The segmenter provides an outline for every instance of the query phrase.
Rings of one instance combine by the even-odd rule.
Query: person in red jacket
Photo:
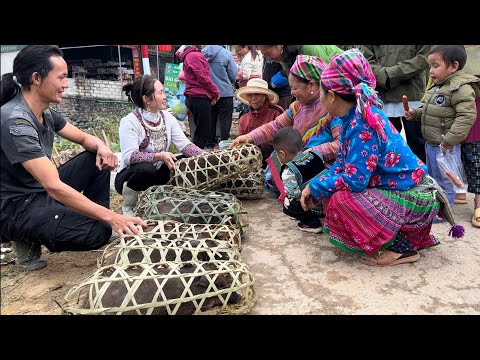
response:
[[[220,97],[219,91],[211,79],[209,65],[201,51],[201,45],[182,45],[176,53],[179,60],[183,62],[183,70],[185,78],[185,104],[192,113],[194,118],[195,128],[192,141],[197,146],[202,149],[206,146],[207,142],[210,138],[211,106],[215,105]]]
[[[251,131],[273,120],[278,116],[283,113],[284,109],[277,104],[279,98],[277,94],[268,88],[268,83],[264,80],[260,78],[253,78],[248,81],[246,86],[242,87],[235,92],[236,99],[249,106],[248,110],[240,117],[238,135],[242,135],[247,134]],[[273,148],[271,141],[260,145],[262,152],[264,169],[266,166],[265,160],[271,155]]]

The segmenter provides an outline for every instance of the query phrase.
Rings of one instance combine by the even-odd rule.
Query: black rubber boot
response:
[[[41,269],[47,266],[47,261],[42,259],[41,258],[41,244],[37,242],[15,241],[13,243],[17,258],[15,266],[17,270],[22,271],[33,271]]]

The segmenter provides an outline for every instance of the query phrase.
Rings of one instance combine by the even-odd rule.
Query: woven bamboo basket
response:
[[[220,224],[235,225],[239,230],[241,235],[243,232],[243,227],[247,226],[246,217],[240,215],[246,213],[242,208],[241,202],[232,195],[224,193],[180,188],[169,185],[151,186],[140,195],[137,205],[134,209],[136,215],[145,219],[160,220],[175,220],[183,223],[192,224]]]
[[[174,239],[170,240],[148,237],[149,233],[138,236],[131,236],[123,237],[118,241],[110,243],[105,249],[99,259],[98,263],[99,267],[115,264],[124,265],[136,263],[155,263],[174,262],[203,261],[224,260],[222,261],[235,260],[240,261],[240,255],[238,251],[228,243],[224,241],[212,239]]]
[[[231,202],[239,202],[236,197],[222,192],[183,188],[171,185],[159,185],[155,186],[150,186],[147,190],[143,191],[139,197],[137,204],[137,208],[145,202],[151,199],[161,199],[165,197],[169,197],[183,199],[192,199],[196,200],[200,198],[208,199],[212,201],[217,200],[223,200]]]
[[[224,183],[217,186],[214,190],[223,192],[228,193],[233,195],[239,199],[258,199],[262,196],[264,189],[264,171],[261,167],[257,172],[252,172],[245,176],[239,176]]]
[[[145,220],[147,223],[147,227],[136,226],[140,232],[140,236],[146,236],[153,239],[178,240],[189,240],[212,239],[222,241],[227,243],[241,252],[241,239],[239,231],[234,226],[217,224],[187,224],[172,220]],[[112,243],[119,244],[121,240],[125,243],[136,236],[128,235],[116,238]]]
[[[178,263],[146,264],[142,263],[127,265],[113,265],[100,268],[91,276],[80,284],[74,287],[66,294],[64,303],[61,307],[64,314],[130,314],[163,315],[214,314],[244,314],[250,311],[256,300],[253,275],[245,264],[237,261],[221,261],[199,262]]]
[[[210,190],[227,181],[240,175],[246,175],[250,172],[258,170],[262,164],[262,155],[259,147],[252,144],[245,144],[232,149],[220,150],[216,150],[210,153],[187,158],[180,159],[176,163],[175,169],[171,171],[170,184],[190,189],[197,189]]]

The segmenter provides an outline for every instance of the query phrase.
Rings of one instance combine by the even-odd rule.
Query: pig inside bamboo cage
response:
[[[264,190],[264,170],[261,168],[255,172],[252,172],[246,175],[241,175],[235,178],[231,179],[224,183],[220,184],[212,190],[220,191],[234,195],[237,199],[248,199],[252,200],[261,198]]]
[[[230,225],[212,224],[191,224],[183,223],[173,220],[145,220],[147,224],[147,227],[136,226],[140,230],[140,235],[145,235],[151,238],[156,239],[176,240],[177,239],[184,240],[192,239],[196,240],[203,239],[213,239],[223,241],[238,249],[239,253],[241,250],[241,239],[239,231],[236,227]],[[128,237],[133,235],[126,235],[118,238],[113,242],[119,243],[123,239],[130,240]]]
[[[236,202],[239,200],[234,196],[222,192],[214,191],[202,190],[190,188],[184,188],[176,186],[170,185],[158,185],[156,186],[151,186],[141,194],[138,203],[139,204],[146,200],[154,198],[161,198],[166,196],[171,197],[182,199],[194,199],[203,198],[211,200],[215,200],[222,199],[227,201]]]
[[[184,263],[173,263],[151,264],[141,263],[126,265],[113,265],[100,268],[90,277],[70,290],[65,297],[65,302],[60,305],[64,314],[112,314],[169,315],[212,314],[244,314],[250,311],[256,300],[253,275],[245,264],[237,261],[221,261],[199,262],[192,261]]]
[[[221,260],[223,261],[234,260],[240,261],[240,255],[237,249],[225,241],[212,239],[188,239],[188,238],[168,240],[148,237],[149,234],[143,234],[132,236],[124,236],[118,241],[112,243],[107,246],[100,257],[98,263],[99,267],[115,264],[125,265],[136,263],[153,263]]]
[[[258,146],[251,144],[243,144],[232,149],[220,150],[216,150],[210,153],[182,159],[178,160],[174,169],[171,171],[170,184],[184,188],[209,190],[231,179],[241,175],[245,175],[260,168],[262,163],[262,156],[261,151]]]
[[[136,215],[146,219],[161,220],[174,220],[185,223],[192,224],[226,224],[236,226],[242,235],[243,229],[247,224],[246,218],[240,215],[246,213],[243,209],[240,201],[230,194],[215,192],[183,189],[169,185],[162,185],[160,186],[152,186],[141,194],[137,205],[134,209]]]

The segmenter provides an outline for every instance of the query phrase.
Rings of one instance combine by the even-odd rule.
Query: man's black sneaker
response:
[[[16,264],[14,265],[16,270],[21,271],[33,271],[41,269],[47,266],[47,261],[43,259],[38,258],[34,258],[31,260],[20,263],[18,262],[18,258]]]

